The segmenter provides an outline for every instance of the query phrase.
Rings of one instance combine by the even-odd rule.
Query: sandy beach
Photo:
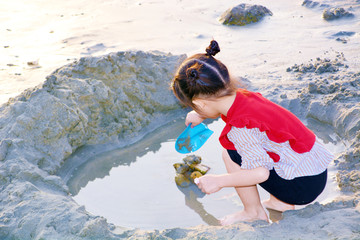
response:
[[[360,239],[360,70],[360,3],[356,0],[285,1],[242,1],[249,4],[259,4],[271,10],[272,14],[255,23],[244,26],[224,26],[218,19],[225,10],[240,3],[236,1],[191,1],[187,0],[149,1],[32,1],[15,0],[1,3],[0,88],[0,239],[13,239]],[[81,189],[114,173],[122,165],[135,166],[141,155],[152,154],[157,161],[161,155],[168,158],[170,167],[173,161],[181,160],[180,155],[172,154],[168,145],[182,129],[181,124],[171,125],[175,121],[179,122],[187,111],[181,108],[168,87],[176,67],[187,56],[204,51],[212,38],[219,42],[222,51],[216,57],[228,66],[231,74],[250,90],[260,92],[266,97],[292,111],[331,148],[336,157],[331,164],[333,182],[337,192],[329,201],[317,201],[305,207],[285,212],[280,221],[272,223],[265,222],[239,223],[228,226],[213,226],[206,220],[202,223],[153,229],[136,225],[136,220],[124,217],[117,223],[91,208],[75,196]],[[96,163],[95,157],[111,152],[126,157],[127,161],[111,160],[105,165]],[[326,20],[324,16],[336,8],[344,8],[349,16]],[[207,157],[211,166],[217,155],[215,144],[211,142],[212,152],[198,152]],[[123,195],[132,191],[125,180],[110,185],[124,187]],[[198,205],[217,207],[206,203],[205,198],[191,202],[199,209]],[[205,209],[216,218],[222,215],[221,211]],[[217,134],[221,129],[221,123],[210,123]],[[163,197],[174,185],[163,185]],[[174,136],[166,136],[170,125]],[[180,211],[175,214],[175,220],[182,217]],[[141,176],[135,184],[142,185]],[[181,192],[181,204],[186,205]],[[110,205],[110,212],[116,208]],[[127,224],[126,219],[135,223]]]

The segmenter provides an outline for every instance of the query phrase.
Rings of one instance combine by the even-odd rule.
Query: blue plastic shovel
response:
[[[192,128],[190,123],[187,128],[183,131],[177,139],[175,143],[175,148],[177,152],[184,154],[194,152],[200,148],[207,140],[213,133],[213,131],[209,129],[208,128],[205,124],[201,123],[200,124],[193,127]]]

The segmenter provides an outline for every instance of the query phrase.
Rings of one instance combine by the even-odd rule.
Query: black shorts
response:
[[[288,204],[301,205],[309,204],[317,198],[325,188],[327,180],[327,170],[318,175],[310,176],[298,177],[291,180],[287,180],[282,178],[278,175],[274,169],[271,169],[269,177],[265,182],[258,184],[263,188],[272,195],[278,199]],[[236,150],[227,150],[231,159],[236,163],[241,166],[242,162],[241,157]]]

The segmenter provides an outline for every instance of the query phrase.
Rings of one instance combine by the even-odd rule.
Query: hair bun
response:
[[[191,84],[193,85],[195,82],[199,77],[198,71],[196,69],[192,68],[188,68],[186,72],[186,75],[188,79],[189,79]]]
[[[220,53],[220,48],[217,42],[218,41],[213,40],[209,43],[211,44],[206,48],[207,55],[210,56],[215,56],[219,51]]]

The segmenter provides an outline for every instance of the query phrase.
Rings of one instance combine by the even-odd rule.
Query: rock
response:
[[[189,155],[184,158],[182,163],[177,163],[173,164],[174,167],[176,171],[175,180],[176,184],[179,186],[184,188],[189,186],[191,182],[194,183],[194,179],[206,174],[210,169],[211,168],[207,166],[202,164],[201,163],[202,160],[200,156],[194,155]]]
[[[176,173],[175,177],[175,181],[177,185],[184,188],[184,187],[188,187],[191,183],[189,179],[183,174],[179,173]]]
[[[323,12],[323,18],[328,21],[331,20],[332,20],[345,17],[354,17],[354,14],[351,13],[347,11],[343,8],[332,8],[330,9],[325,9]]]
[[[321,8],[328,7],[331,5],[320,3],[315,1],[309,0],[304,0],[302,4],[302,6],[304,6],[310,8],[320,7]]]
[[[173,164],[173,165],[176,171],[176,173],[184,174],[185,172],[189,171],[189,166],[187,164],[183,163],[177,163]]]
[[[238,5],[227,10],[222,14],[219,20],[222,24],[227,25],[235,25],[242,26],[260,21],[264,16],[268,15],[272,16],[273,15],[271,11],[265,7],[264,6],[256,5],[252,5],[243,3],[243,4]]]
[[[198,178],[202,176],[204,175],[198,171],[195,171],[191,173],[190,177],[192,181],[192,182],[196,182],[194,181],[197,177]]]

